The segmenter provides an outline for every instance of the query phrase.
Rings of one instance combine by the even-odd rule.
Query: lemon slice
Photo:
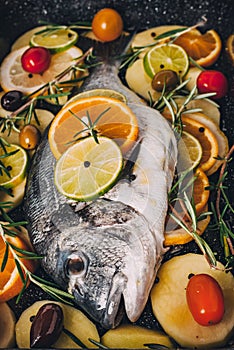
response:
[[[121,151],[118,145],[111,139],[104,137],[98,137],[98,144],[93,137],[88,137],[78,142],[67,149],[59,159],[55,168],[55,183],[59,191],[67,197],[80,201],[86,201],[94,199],[108,191],[116,182],[123,165],[123,159]]]
[[[152,79],[156,73],[162,70],[167,70],[167,69],[175,71],[182,78],[186,73],[189,67],[189,59],[187,54],[183,48],[177,45],[173,44],[163,44],[154,47],[148,51],[144,57],[144,68],[147,73]]]
[[[61,27],[58,29],[54,29],[52,28],[48,30],[43,30],[36,33],[31,37],[30,44],[32,46],[41,46],[46,48],[50,50],[51,53],[57,53],[62,52],[68,49],[73,46],[77,42],[78,38],[78,34],[74,31],[66,27],[61,28]]]
[[[23,70],[21,63],[21,57],[28,47],[28,46],[13,51],[5,57],[2,63],[0,70],[0,83],[4,91],[15,90],[19,90],[24,93],[28,94],[32,93],[43,86],[45,84],[51,81],[60,73],[66,69],[74,63],[74,60],[81,56],[83,52],[79,48],[74,46],[66,51],[52,55],[50,65],[48,69],[42,74],[30,74]],[[65,76],[64,80],[70,80],[73,72],[71,72]]]
[[[28,162],[28,158],[27,154],[25,150],[19,146],[14,144],[12,144],[9,146],[4,147],[6,148],[7,154],[6,154],[1,146],[0,151],[0,160],[3,165],[8,171],[10,175],[9,177],[3,169],[0,177],[0,186],[2,186],[6,188],[11,188],[16,186],[21,183],[24,179],[26,175],[26,173]]]
[[[191,170],[198,166],[202,157],[202,147],[200,143],[197,138],[194,137],[194,136],[187,132],[183,131],[181,138],[178,143],[178,149],[179,153],[178,158],[178,163],[179,171]]]

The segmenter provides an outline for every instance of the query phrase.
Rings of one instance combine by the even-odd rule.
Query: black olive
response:
[[[152,88],[157,91],[160,92],[163,90],[165,84],[165,89],[168,91],[172,90],[178,85],[179,81],[179,80],[178,76],[176,72],[172,70],[162,70],[155,74],[154,78],[153,76],[152,84]]]
[[[57,304],[53,303],[49,303],[43,305],[38,311],[36,315],[33,319],[30,331],[30,348],[49,348],[53,344],[54,344],[59,337],[63,329],[63,313],[62,308]]]
[[[21,106],[23,105],[24,101],[22,100],[23,94],[22,92],[16,90],[12,90],[12,91],[7,92],[2,96],[1,100],[1,104],[2,108],[8,111],[10,111],[12,112],[16,110]]]
[[[25,125],[20,132],[19,137],[19,142],[22,147],[29,150],[31,149],[35,149],[38,144],[40,140],[41,135],[39,130],[38,130],[36,126],[29,124],[27,125]]]

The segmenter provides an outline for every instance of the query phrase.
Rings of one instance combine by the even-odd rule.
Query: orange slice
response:
[[[201,158],[199,166],[203,171],[207,172],[216,162],[216,157],[218,157],[219,149],[217,140],[214,134],[205,124],[201,123],[198,121],[188,117],[183,116],[182,118],[183,126],[183,130],[186,131],[196,137],[200,143],[202,147],[202,158]]]
[[[9,250],[8,257],[6,265],[4,269],[0,274],[0,302],[8,301],[15,296],[19,294],[23,286],[23,283],[20,276],[12,253],[10,249]],[[31,248],[27,242],[22,237],[16,236],[7,236],[7,241],[15,246],[20,249],[24,250],[31,251]],[[6,245],[3,239],[0,235],[0,267],[2,264],[3,260],[6,249]],[[27,267],[28,270],[33,271],[35,270],[35,265],[34,260],[22,259],[23,264]],[[10,229],[17,230],[12,228]]]
[[[234,64],[234,34],[231,34],[228,38],[226,42],[226,50],[229,56],[230,60],[233,66]]]
[[[204,171],[197,167],[195,175],[196,178],[193,185],[193,198],[197,216],[203,212],[206,205],[207,205],[209,197],[210,192],[208,188],[209,184],[209,180],[207,176]]]
[[[166,227],[164,235],[165,238],[164,243],[165,246],[177,245],[181,244],[185,244],[193,240],[193,237],[182,228],[181,227],[174,229],[171,230]],[[210,217],[209,215],[200,221],[198,221],[197,227],[197,231],[196,231],[198,235],[202,235],[206,229],[210,221]],[[208,207],[204,207],[204,211],[207,211]]]
[[[92,124],[95,123],[95,131],[100,135],[108,137],[115,140],[120,147],[123,153],[126,153],[132,146],[138,135],[138,123],[135,115],[125,103],[113,98],[102,96],[93,96],[86,98],[82,98],[66,105],[63,109],[60,110],[53,121],[49,130],[49,143],[55,158],[59,158],[69,147],[80,138],[90,135],[90,131],[85,127],[84,122],[89,124],[88,118],[90,118]]]
[[[210,30],[203,34],[196,29],[185,33],[181,35],[176,39],[174,43],[184,48],[188,55],[193,59],[200,65],[204,67],[208,67],[215,63],[219,56],[221,51],[222,45],[221,39],[218,33],[214,30]]]

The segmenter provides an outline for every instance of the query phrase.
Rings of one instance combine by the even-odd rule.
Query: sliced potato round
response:
[[[83,343],[89,348],[97,347],[91,343],[88,339],[90,338],[98,342],[100,341],[99,335],[95,325],[80,311],[74,307],[57,302],[54,302],[62,308],[64,316],[64,328],[66,329],[76,336]],[[52,301],[45,300],[36,302],[22,313],[16,325],[16,341],[19,348],[30,348],[30,337],[31,321],[32,317],[36,315],[41,306],[47,303],[49,303]],[[81,348],[68,336],[63,331],[59,338],[53,345],[54,348]]]
[[[101,343],[109,348],[122,348],[126,349],[129,348],[138,349],[145,348],[145,344],[153,344],[162,345],[168,348],[173,348],[173,345],[169,338],[165,333],[155,330],[153,330],[133,325],[127,324],[129,325],[122,325],[116,328],[117,329],[112,329],[108,331],[103,335],[101,339]]]
[[[219,126],[220,124],[220,111],[216,104],[212,103],[214,102],[208,99],[194,99],[196,100],[191,100],[187,105],[186,109],[196,109],[198,108],[202,110],[201,114],[202,113],[209,117],[211,120]],[[175,98],[175,101],[179,108],[182,105],[185,100],[185,97],[180,96]]]
[[[151,85],[152,80],[145,72],[143,63],[143,59],[138,59],[127,69],[125,77],[127,83],[130,88],[131,89],[146,100],[149,101],[151,97],[153,101],[157,101],[161,94],[153,89]]]
[[[175,257],[163,264],[159,270],[158,274],[159,282],[152,287],[151,297],[151,301],[154,315],[160,323],[166,333],[174,339],[181,346],[187,348],[203,348],[207,349],[225,345],[234,332],[234,305],[233,301],[234,291],[234,278],[231,272],[225,272],[222,264],[218,262],[217,269],[211,269],[203,255],[190,253],[185,255]],[[198,324],[194,319],[188,307],[186,299],[186,289],[189,279],[190,274],[207,273],[217,280],[221,287],[224,295],[225,311],[224,316],[221,322],[215,325],[205,327]]]
[[[190,67],[183,79],[184,81],[190,79],[188,83],[187,82],[186,87],[190,92],[196,85],[196,84],[198,76],[202,71],[200,68],[196,67]]]
[[[173,30],[184,27],[185,26],[173,25],[162,25],[164,26],[159,26],[150,28],[141,32],[137,33],[134,38],[131,45],[133,49],[134,48],[137,49],[137,47],[146,46],[154,43],[155,41],[156,36],[157,36],[170,31]],[[147,50],[149,49],[147,47],[140,55],[139,57],[142,58]],[[160,43],[162,43],[166,41],[164,38]]]
[[[0,302],[0,348],[4,349],[9,348],[13,348],[15,345],[15,324],[16,320],[15,316],[13,312],[6,302],[2,302],[1,304]]]

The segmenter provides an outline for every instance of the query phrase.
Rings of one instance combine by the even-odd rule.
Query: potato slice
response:
[[[108,331],[103,335],[101,339],[101,343],[109,348],[125,348],[123,349],[132,348],[145,348],[144,344],[159,344],[164,346],[168,348],[173,348],[173,345],[168,336],[162,332],[128,324],[129,325],[122,325],[116,328],[117,329],[112,329]]]
[[[201,348],[207,349],[225,345],[228,339],[232,336],[234,329],[234,305],[233,301],[234,291],[234,279],[232,273],[224,271],[224,266],[218,262],[217,269],[211,269],[203,255],[190,253],[182,256],[175,257],[163,264],[158,273],[159,282],[154,285],[151,294],[151,298],[153,313],[167,334],[173,338],[179,344],[184,347],[200,349]],[[194,319],[188,307],[186,299],[186,289],[188,282],[188,275],[197,273],[207,273],[216,279],[223,290],[225,306],[225,313],[221,322],[215,325],[206,327],[198,324]]]
[[[173,25],[162,25],[164,26],[159,26],[150,28],[146,30],[140,32],[136,34],[132,42],[131,46],[136,49],[136,47],[146,46],[154,43],[155,41],[155,37],[167,32],[180,28],[182,28],[185,26]],[[142,59],[145,53],[149,48],[146,48],[143,52],[141,52],[139,57]],[[161,43],[168,41],[166,39],[162,39]]]
[[[152,88],[151,83],[152,79],[145,73],[143,62],[143,59],[137,59],[132,65],[128,67],[125,77],[128,85],[131,89],[146,100],[149,101],[151,96],[153,100],[154,101],[159,100],[158,99],[161,95],[162,94],[156,91]]]
[[[200,68],[196,67],[190,67],[188,71],[184,77],[183,79],[184,81],[190,79],[188,83],[187,82],[186,87],[190,92],[193,89],[196,84],[197,80],[197,79],[199,75],[202,71]]]
[[[83,342],[88,348],[92,348],[97,347],[88,340],[90,338],[94,340],[99,342],[100,340],[96,327],[83,313],[74,307],[57,302],[53,302],[59,305],[62,309],[64,314],[64,328],[68,330]],[[52,302],[47,300],[39,301],[36,302],[22,313],[16,325],[16,341],[19,348],[30,348],[30,340],[31,318],[36,315],[40,307],[45,304]],[[81,348],[68,336],[63,331],[58,340],[54,343],[53,348]]]
[[[191,100],[187,105],[187,110],[190,109],[195,109],[199,108],[202,109],[202,113],[210,118],[215,124],[219,126],[220,124],[220,111],[218,107],[214,103],[214,102],[209,99],[194,99],[196,100]],[[185,100],[185,97],[184,97],[180,96],[182,97],[177,97],[176,96],[175,101],[177,104],[179,108]],[[164,109],[168,111],[166,108]]]
[[[15,324],[16,320],[15,316],[13,312],[6,302],[2,302],[1,304],[0,302],[0,348],[4,349],[5,348],[11,348],[15,346]]]

